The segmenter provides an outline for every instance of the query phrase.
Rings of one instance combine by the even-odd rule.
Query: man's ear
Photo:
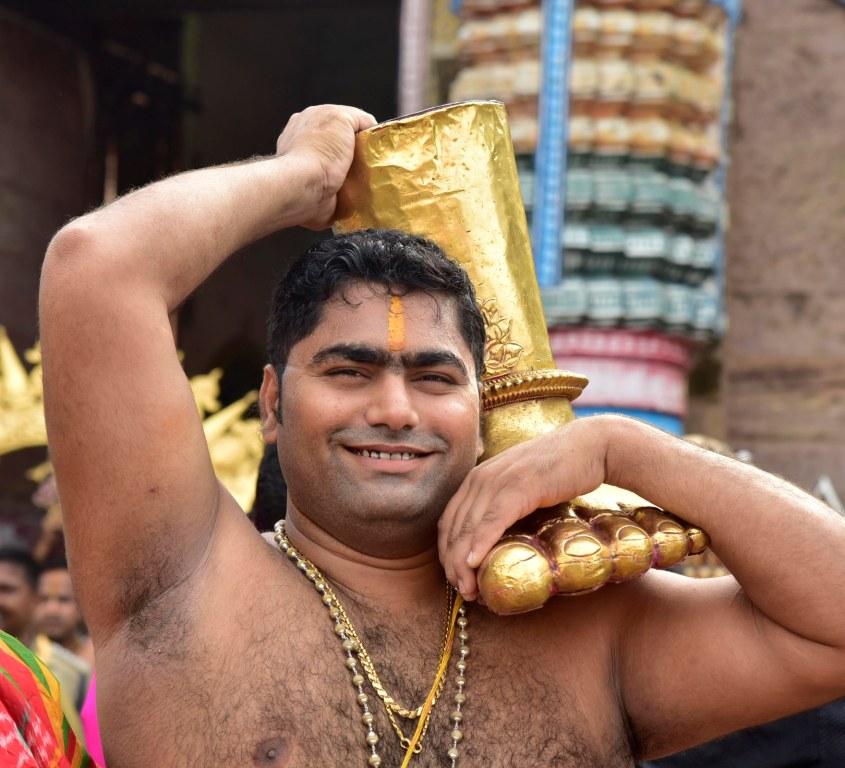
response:
[[[263,378],[259,393],[259,407],[262,438],[267,445],[276,445],[277,439],[278,415],[281,409],[280,402],[280,395],[279,378],[275,369],[272,365],[266,364],[263,370]]]

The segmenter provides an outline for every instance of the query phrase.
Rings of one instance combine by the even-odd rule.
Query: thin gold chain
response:
[[[412,710],[404,707],[388,694],[381,681],[373,662],[344,609],[338,600],[337,607],[350,635],[358,645],[358,654],[372,686],[389,711],[406,719],[417,719],[421,715],[422,705]],[[448,636],[448,619],[450,615],[454,599],[453,589],[447,583],[447,607],[444,622],[444,634],[440,655],[441,659]]]
[[[356,644],[356,652],[373,688],[384,705],[388,719],[402,746],[407,749],[411,742],[410,737],[406,736],[395,716],[399,715],[410,720],[417,720],[422,715],[422,705],[415,710],[409,710],[401,706],[389,695],[381,682],[370,657],[342,605],[330,586],[326,585],[326,591],[334,601],[347,632]],[[445,677],[441,677],[432,702],[432,707],[426,716],[420,738],[414,749],[418,755],[422,750],[422,742],[427,732],[433,708],[444,687]],[[450,616],[454,599],[454,593],[450,585],[447,585],[447,610],[445,624],[444,644],[438,663],[446,651],[446,644],[448,640],[448,617]],[[318,569],[300,553],[300,557],[319,573]]]

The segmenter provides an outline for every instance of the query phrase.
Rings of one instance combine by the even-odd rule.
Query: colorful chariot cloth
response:
[[[62,711],[59,684],[46,665],[21,642],[7,633],[0,631],[0,768],[96,768],[68,723]]]

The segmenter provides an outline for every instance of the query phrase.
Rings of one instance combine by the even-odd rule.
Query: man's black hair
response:
[[[434,243],[421,237],[391,230],[368,229],[325,239],[315,244],[293,264],[276,289],[268,324],[268,354],[270,362],[281,376],[293,346],[311,333],[319,323],[325,303],[346,286],[357,281],[381,285],[395,293],[418,291],[451,298],[455,303],[460,331],[472,354],[478,379],[483,371],[485,335],[483,319],[476,301],[474,288],[466,272],[454,262]]]
[[[279,463],[276,445],[265,446],[264,454],[260,463],[256,486],[255,500],[249,516],[259,532],[271,531],[278,520],[286,517],[287,487]]]
[[[28,551],[24,548],[13,546],[0,546],[0,563],[9,563],[18,566],[23,572],[27,581],[33,590],[37,590],[37,585],[40,572],[39,566]]]

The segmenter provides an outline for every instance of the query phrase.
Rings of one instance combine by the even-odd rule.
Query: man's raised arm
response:
[[[509,525],[535,509],[571,499],[606,482],[626,488],[709,532],[713,550],[735,576],[701,581],[655,570],[627,584],[607,586],[593,595],[569,598],[594,623],[602,623],[610,650],[608,658],[641,757],[659,757],[728,732],[827,702],[845,694],[845,611],[841,608],[845,574],[845,520],[820,502],[785,481],[740,462],[713,454],[633,420],[604,416],[577,420],[563,428],[505,451],[474,468],[447,507],[440,524],[440,552],[448,577],[472,597],[477,589],[473,570]]]
[[[279,139],[276,156],[186,173],[152,184],[66,225],[52,240],[44,262],[40,293],[40,312],[48,438],[60,492],[75,583],[88,621],[96,635],[107,632],[192,575],[209,549],[222,515],[231,514],[236,505],[215,480],[201,425],[189,387],[178,360],[168,316],[229,255],[258,238],[288,226],[325,227],[334,212],[337,191],[351,164],[355,132],[373,124],[373,118],[355,108],[315,107],[293,117]]]

